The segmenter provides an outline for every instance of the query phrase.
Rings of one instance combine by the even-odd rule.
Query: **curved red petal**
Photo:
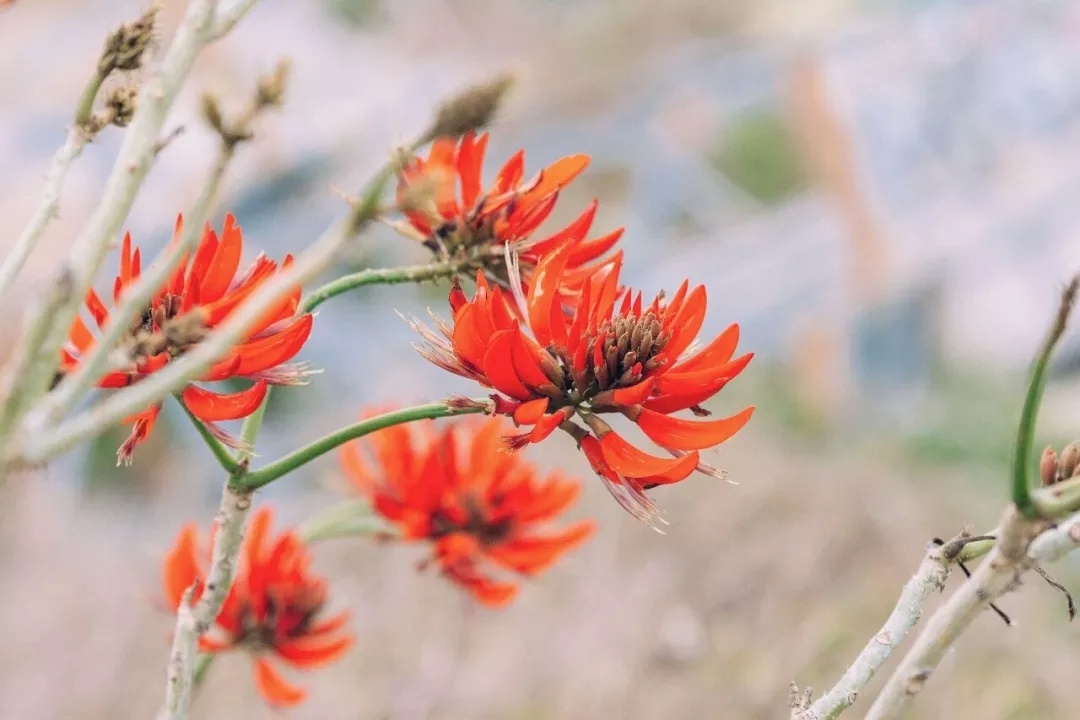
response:
[[[242,253],[242,234],[232,215],[228,214],[225,218],[221,235],[215,251],[201,280],[199,292],[201,302],[205,304],[217,300],[223,296],[231,284],[237,272]]]
[[[305,700],[306,694],[304,690],[285,681],[268,660],[262,657],[255,659],[254,665],[256,686],[265,700],[272,705],[279,706],[294,706]]]
[[[496,177],[493,187],[493,194],[499,194],[505,193],[511,189],[519,183],[523,175],[524,167],[524,150],[518,150],[515,154],[511,156],[500,170]]]
[[[650,455],[629,443],[616,432],[609,432],[599,441],[604,458],[613,471],[626,477],[637,478],[660,475],[667,476],[676,476],[682,473],[684,478],[692,472],[698,463],[698,455],[695,451],[681,458],[663,458]]]
[[[350,635],[328,641],[321,639],[312,640],[302,636],[295,640],[279,644],[275,649],[278,656],[295,666],[301,668],[314,668],[323,666],[341,658],[352,646],[354,641]]]
[[[594,199],[577,218],[565,227],[546,239],[535,243],[529,246],[528,251],[530,255],[541,257],[553,251],[567,241],[576,243],[584,239],[594,221],[598,206],[598,200]],[[576,266],[572,255],[570,264]],[[575,249],[579,249],[582,245],[577,245]]]
[[[182,401],[191,413],[202,420],[210,422],[243,418],[253,413],[261,404],[267,393],[267,382],[260,380],[249,388],[234,393],[218,394],[190,384],[182,393]]]
[[[549,402],[547,398],[539,398],[521,404],[513,413],[514,421],[519,425],[534,425],[541,419],[546,412]]]
[[[618,228],[612,232],[590,241],[580,243],[576,245],[570,259],[570,267],[578,267],[601,256],[617,244],[624,232],[625,228]]]
[[[698,334],[704,321],[707,304],[707,296],[705,286],[699,285],[686,296],[685,303],[672,319],[672,336],[662,352],[657,355],[658,360],[667,360],[672,363],[677,361],[679,357],[694,340]]]
[[[493,388],[512,398],[520,401],[529,400],[533,395],[529,388],[524,385],[515,370],[512,357],[512,352],[515,342],[516,330],[504,330],[494,333],[488,342],[482,365],[484,373]]]
[[[730,438],[745,426],[754,412],[754,407],[749,407],[730,417],[713,420],[691,420],[673,417],[646,409],[642,411],[635,421],[645,434],[656,443],[665,447],[681,450],[698,450],[716,446]]]
[[[104,326],[109,314],[107,309],[99,296],[93,288],[89,288],[85,301],[88,309],[93,317],[98,328],[100,329]]]
[[[726,363],[710,366],[697,365],[694,369],[687,371],[681,370],[681,364],[670,371],[660,374],[657,378],[657,393],[662,394],[686,394],[700,392],[713,387],[714,393],[728,382],[738,376],[747,366],[753,357],[754,353],[748,353]]]
[[[286,327],[273,335],[253,341],[237,347],[234,351],[241,359],[235,371],[235,375],[244,376],[254,374],[288,361],[299,352],[310,335],[314,316],[307,314],[299,316]]]
[[[617,389],[612,392],[612,397],[614,404],[626,406],[637,405],[643,402],[650,396],[656,385],[656,381],[652,378],[646,378],[646,379],[632,386]]]
[[[740,334],[740,327],[737,323],[733,323],[705,347],[671,368],[671,372],[690,372],[700,369],[704,366],[716,366],[728,362],[732,357],[737,347]]]
[[[198,530],[194,524],[187,524],[181,530],[174,545],[164,559],[163,585],[166,599],[173,610],[178,608],[183,594],[197,579],[201,580],[202,574],[197,558],[197,548]]]
[[[524,203],[536,202],[567,185],[587,167],[591,160],[588,155],[578,154],[561,158],[542,170],[539,182],[525,193],[523,199]]]

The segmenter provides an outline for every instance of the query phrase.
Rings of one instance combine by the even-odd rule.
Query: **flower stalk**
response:
[[[472,407],[449,406],[446,402],[437,402],[397,410],[368,418],[335,431],[257,470],[234,476],[230,482],[234,490],[252,492],[297,469],[349,441],[391,426],[426,419],[434,419],[481,412],[483,407]]]

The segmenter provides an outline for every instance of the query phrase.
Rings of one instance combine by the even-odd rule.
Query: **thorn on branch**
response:
[[[958,560],[964,548],[971,543],[997,539],[992,535],[972,535],[965,530],[962,534],[947,542],[939,538],[933,538],[931,542],[936,546],[941,547],[943,557],[950,562],[956,562],[967,577],[971,578],[971,573],[963,561]],[[1013,624],[1009,616],[993,603],[989,603],[989,607],[1009,626]]]
[[[156,142],[154,149],[154,156],[158,155],[163,150],[173,141],[183,134],[185,131],[185,127],[181,125],[175,128],[162,138]]]
[[[1067,610],[1070,621],[1074,620],[1076,615],[1076,606],[1073,598],[1070,592],[1061,584],[1052,578],[1047,572],[1037,565],[1033,565],[1033,570],[1049,585],[1060,592],[1064,595],[1067,603]]]

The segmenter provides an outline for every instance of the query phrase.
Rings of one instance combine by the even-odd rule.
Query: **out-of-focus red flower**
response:
[[[426,342],[421,354],[440,367],[495,390],[494,413],[510,416],[529,431],[506,439],[513,449],[545,439],[558,427],[573,435],[614,497],[636,517],[652,523],[660,513],[644,491],[654,486],[682,481],[696,469],[713,475],[720,472],[701,462],[698,451],[718,445],[739,431],[751,417],[753,407],[723,419],[693,420],[674,416],[685,409],[700,417],[710,414],[699,405],[715,395],[751,361],[752,353],[734,357],[740,330],[735,323],[714,340],[693,352],[691,346],[703,324],[706,308],[706,287],[683,284],[669,300],[662,294],[646,305],[640,293],[619,289],[620,258],[585,282],[579,304],[571,315],[556,298],[574,249],[566,245],[540,261],[527,292],[515,281],[509,294],[477,275],[477,290],[470,301],[457,283],[450,294],[453,324],[439,323],[439,333],[413,321]],[[657,457],[638,449],[600,417],[607,413],[622,414],[672,457]]]
[[[293,531],[286,531],[274,538],[270,534],[272,511],[264,507],[254,513],[241,551],[240,564],[232,587],[210,633],[200,639],[200,651],[213,653],[234,649],[246,650],[252,654],[257,688],[271,705],[286,706],[298,704],[306,695],[304,690],[286,681],[270,661],[272,656],[296,668],[310,670],[340,659],[353,644],[353,637],[343,631],[350,615],[346,611],[324,618],[327,593],[325,579],[311,574],[309,550]],[[197,602],[205,583],[211,548],[200,549],[198,531],[193,523],[182,529],[164,564],[164,586],[166,597],[174,609],[179,607],[183,593],[198,579],[199,583],[194,595]]]
[[[242,231],[229,213],[219,236],[207,225],[196,251],[182,262],[132,326],[123,344],[132,366],[107,373],[98,384],[104,388],[121,388],[157,371],[202,340],[210,330],[222,323],[242,302],[279,271],[278,263],[260,254],[245,271],[238,273],[243,247]],[[246,339],[202,376],[203,383],[243,377],[254,382],[249,388],[222,395],[191,383],[180,394],[181,402],[217,437],[234,448],[238,442],[215,423],[242,418],[254,412],[263,401],[269,384],[302,384],[307,374],[304,364],[289,364],[310,336],[313,316],[297,313],[301,290],[299,285],[262,316],[249,330]],[[68,343],[62,352],[62,372],[69,372],[96,346],[97,339],[84,319],[77,316],[70,330]],[[119,304],[126,289],[137,281],[141,272],[141,253],[126,233],[121,252],[119,273],[113,284],[113,304]],[[118,451],[118,461],[130,463],[135,446],[147,438],[162,407],[158,403],[126,420],[133,425],[131,434]],[[98,330],[110,320],[110,310],[92,288],[84,303]],[[173,243],[180,241],[182,218],[177,220]],[[287,255],[279,268],[289,267],[293,259]]]
[[[559,531],[548,530],[548,524],[577,501],[581,486],[554,473],[540,480],[534,467],[518,455],[507,453],[499,438],[504,426],[500,418],[452,423],[439,432],[427,425],[412,429],[404,425],[392,426],[341,448],[343,466],[355,487],[369,498],[376,511],[397,526],[403,539],[433,542],[433,560],[448,577],[485,605],[499,606],[511,601],[516,594],[518,585],[508,579],[500,579],[496,571],[530,576],[538,574],[590,536],[595,528],[591,522],[579,522]]]
[[[565,244],[572,245],[560,291],[569,298],[576,294],[588,276],[612,260],[601,258],[621,239],[622,227],[590,241],[586,239],[597,212],[597,200],[593,200],[575,220],[547,237],[531,237],[553,210],[561,190],[584,170],[591,158],[580,154],[561,158],[527,180],[524,173],[524,151],[518,151],[502,166],[489,188],[483,185],[482,172],[488,135],[469,132],[459,139],[441,138],[434,141],[426,158],[414,157],[407,162],[399,177],[398,196],[409,222],[395,226],[401,232],[418,240],[440,254],[472,260],[474,268],[481,269],[493,280],[505,282],[504,246],[509,245],[518,253],[526,285],[530,283],[531,272],[541,258]]]

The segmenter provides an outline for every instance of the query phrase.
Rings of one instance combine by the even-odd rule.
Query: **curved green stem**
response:
[[[85,87],[77,103],[74,123],[81,128],[85,128],[90,121],[95,100],[105,78],[99,70],[95,70],[95,73]]]
[[[1073,278],[1063,292],[1056,317],[1035,361],[1024,403],[1019,427],[1012,469],[1012,501],[1020,512],[1027,518],[1038,516],[1038,510],[1032,499],[1030,472],[1031,455],[1038,412],[1046,382],[1046,372],[1054,349],[1063,334],[1080,285],[1080,275]]]
[[[394,411],[366,419],[348,426],[323,437],[259,469],[242,474],[234,475],[230,482],[232,488],[236,491],[254,491],[349,441],[388,427],[424,419],[431,419],[483,412],[486,400],[478,400],[475,407],[451,407],[444,402],[431,403]]]
[[[223,469],[231,476],[239,472],[241,466],[226,446],[208,431],[202,421],[193,414],[179,398],[176,399],[198,432],[201,437]]]
[[[254,452],[254,445],[260,431],[273,387],[267,387],[267,392],[258,408],[250,415],[244,419],[241,430],[241,439],[246,443],[246,447],[238,451],[235,460],[237,469],[246,468]]]
[[[197,687],[201,683],[217,655],[210,653],[200,653],[196,659],[192,681],[193,687]]]
[[[394,532],[393,528],[372,512],[371,506],[364,500],[350,500],[331,507],[301,524],[297,531],[301,539],[308,543],[318,542],[336,538],[364,536],[376,534],[388,534]]]
[[[466,269],[468,264],[463,261],[451,261],[393,268],[377,268],[367,269],[340,277],[314,290],[301,303],[299,312],[309,312],[325,301],[343,293],[363,286],[377,284],[397,284],[409,282],[418,282],[451,276]]]

